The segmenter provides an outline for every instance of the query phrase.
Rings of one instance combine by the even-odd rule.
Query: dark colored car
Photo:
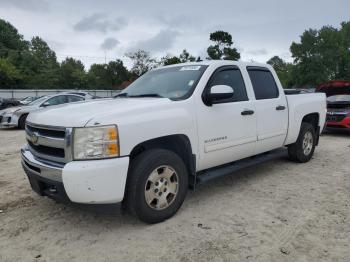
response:
[[[0,110],[11,107],[19,105],[20,103],[19,101],[12,99],[8,99],[0,98]]]
[[[327,99],[327,128],[335,128],[350,129],[350,81],[332,81],[321,85],[317,87],[316,92],[322,92],[326,93]]]

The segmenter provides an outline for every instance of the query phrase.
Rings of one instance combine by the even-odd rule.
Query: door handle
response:
[[[276,107],[276,110],[281,111],[279,110],[284,110],[287,108],[284,106],[280,105]]]
[[[252,110],[245,110],[241,112],[241,115],[245,116],[248,115],[253,115],[254,113],[254,111]]]

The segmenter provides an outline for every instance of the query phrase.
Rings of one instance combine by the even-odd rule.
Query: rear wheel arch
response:
[[[319,126],[319,113],[311,113],[306,115],[305,115],[302,120],[302,123],[308,123],[312,125],[314,127],[315,131],[316,131]]]
[[[302,123],[307,123],[313,126],[315,132],[316,138],[316,146],[318,145],[319,141],[319,137],[321,132],[320,127],[319,121],[320,119],[319,113],[312,113],[308,114],[303,117],[300,129],[301,129],[302,125]]]

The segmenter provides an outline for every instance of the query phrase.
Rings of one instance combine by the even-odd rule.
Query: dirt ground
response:
[[[204,185],[189,193],[184,204],[175,217],[161,224],[147,225],[128,215],[121,213],[113,207],[99,207],[68,205],[59,204],[47,198],[38,196],[32,191],[20,165],[19,148],[25,143],[23,130],[0,130],[0,261],[184,261],[350,261],[350,134],[327,134],[321,137],[320,143],[311,162],[304,164],[295,164],[283,158]]]

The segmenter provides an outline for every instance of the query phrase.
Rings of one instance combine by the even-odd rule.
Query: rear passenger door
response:
[[[196,108],[198,126],[199,142],[199,170],[201,170],[227,163],[253,155],[254,153],[256,138],[256,117],[253,102],[249,100],[246,88],[240,69],[235,66],[226,66],[218,69],[214,72],[204,90],[203,95],[210,90],[213,86],[220,85],[226,85],[232,88],[234,92],[234,96],[229,99],[218,100],[217,103],[211,106],[206,105],[202,100]]]
[[[287,102],[284,93],[281,93],[278,87],[274,76],[268,68],[260,67],[247,67],[247,69],[255,95],[255,105],[257,116],[257,133],[256,154],[268,151],[283,146],[287,132],[288,124],[288,117]]]

